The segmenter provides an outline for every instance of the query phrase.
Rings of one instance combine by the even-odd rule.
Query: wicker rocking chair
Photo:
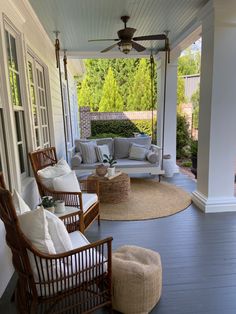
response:
[[[5,225],[6,233],[6,241],[12,252],[12,259],[14,267],[18,275],[18,279],[15,294],[15,299],[19,313],[90,313],[104,306],[109,306],[111,309],[111,244],[112,238],[108,238],[64,253],[51,255],[40,252],[27,239],[21,231],[15,209],[12,200],[11,193],[5,189],[5,186],[2,173],[0,173],[0,217]],[[32,259],[37,267],[32,268]],[[56,267],[56,271],[52,272],[52,266]],[[38,274],[35,277],[35,268]],[[76,264],[71,262],[76,260]]]
[[[79,211],[75,214],[72,214],[62,217],[67,228],[68,229],[75,225],[75,221],[79,222],[79,230],[83,233],[95,219],[98,219],[98,224],[100,224],[99,201],[97,201],[90,206],[85,212],[83,202],[83,192],[90,193],[95,193],[99,196],[99,186],[96,180],[89,181],[85,180],[80,181],[81,192],[61,192],[50,189],[45,186],[42,182],[38,174],[38,170],[40,170],[46,167],[55,165],[58,162],[55,147],[46,148],[29,153],[29,157],[41,197],[46,196],[53,196],[54,199],[59,200],[64,200],[66,206],[77,207]]]

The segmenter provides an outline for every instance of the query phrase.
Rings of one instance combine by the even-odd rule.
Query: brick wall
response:
[[[90,107],[80,107],[80,122],[81,134],[81,138],[86,138],[90,136],[91,136],[91,120],[95,121],[96,120],[151,120],[152,118],[152,112],[150,111],[144,111],[116,112],[90,112]],[[154,117],[156,117],[156,112],[154,112]]]
[[[90,107],[88,106],[84,107],[79,107],[80,115],[80,130],[81,138],[86,138],[90,136],[91,136],[91,126],[90,111]]]

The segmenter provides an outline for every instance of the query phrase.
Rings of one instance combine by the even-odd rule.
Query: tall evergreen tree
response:
[[[130,93],[127,99],[127,109],[130,110],[150,110],[152,105],[151,98],[151,85],[150,72],[148,64],[148,61],[145,59],[141,59],[137,71],[134,75]]]
[[[119,92],[119,88],[116,81],[111,67],[110,66],[106,77],[105,80],[102,91],[102,95],[101,100],[99,106],[99,111],[102,112],[118,112],[123,111],[123,101],[121,96]]]
[[[78,102],[79,106],[88,106],[92,107],[92,101],[91,92],[86,79],[84,79],[81,84],[81,87],[78,94]]]

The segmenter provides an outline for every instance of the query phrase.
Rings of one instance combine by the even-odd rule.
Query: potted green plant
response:
[[[108,176],[113,176],[115,173],[115,169],[114,165],[118,162],[110,155],[109,156],[105,154],[104,153],[104,158],[103,162],[105,163],[109,163],[109,167],[107,168],[108,174]]]
[[[197,177],[197,163],[198,147],[198,142],[197,140],[193,140],[192,139],[190,148],[191,152],[191,158],[192,164],[191,171],[195,176],[196,179]]]
[[[55,211],[55,201],[53,197],[51,196],[44,196],[43,198],[42,196],[42,201],[40,205],[42,206],[46,209],[54,213]]]

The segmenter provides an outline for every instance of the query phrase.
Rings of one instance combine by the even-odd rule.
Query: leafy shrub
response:
[[[123,137],[132,137],[134,132],[142,132],[150,136],[152,135],[152,124],[151,120],[99,120],[97,121],[91,121],[91,125],[92,137],[98,137],[97,135],[105,134],[109,134],[109,133],[113,135]],[[154,120],[154,125],[156,125],[156,123]],[[113,136],[108,136],[111,137],[115,137]]]
[[[181,163],[182,168],[183,167],[186,167],[190,168],[192,166],[192,162],[190,161],[185,161]]]
[[[192,140],[191,143],[190,148],[191,152],[191,156],[193,157],[197,157],[198,149],[198,141],[196,140]]]
[[[188,128],[189,127],[185,117],[179,114],[177,116],[177,147],[176,154],[178,159],[184,158],[187,157],[187,159],[190,155],[190,137],[189,133]]]
[[[99,133],[93,136],[90,136],[89,139],[105,138],[109,138],[120,137],[120,135],[112,133]]]

